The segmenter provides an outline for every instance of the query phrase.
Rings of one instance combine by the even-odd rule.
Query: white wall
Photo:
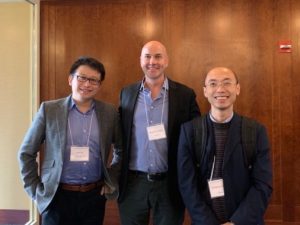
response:
[[[31,71],[31,60],[32,56],[31,49],[31,11],[30,4],[18,2],[16,3],[1,3],[0,6],[0,94],[0,175],[0,209],[29,209],[29,200],[23,189],[22,183],[20,179],[19,170],[17,159],[17,152],[24,135],[31,121],[32,98]]]

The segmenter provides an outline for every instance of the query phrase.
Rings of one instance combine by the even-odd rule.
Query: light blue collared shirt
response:
[[[209,111],[209,115],[211,120],[216,123],[226,123],[230,122],[233,117],[234,113],[233,111],[232,114],[228,117],[230,118],[228,118],[222,122],[220,122],[216,121],[214,117],[212,115],[211,111]]]
[[[151,91],[143,86],[141,86],[136,105],[133,119],[130,160],[129,167],[130,170],[136,170],[145,172],[154,173],[166,172],[168,169],[168,151],[167,138],[157,140],[149,141],[147,131],[148,122],[150,126],[152,125],[161,124],[161,119],[165,129],[167,136],[168,122],[168,103],[169,105],[168,91],[169,87],[167,77],[164,82],[163,86],[158,96],[153,100],[151,97]]]
[[[76,106],[75,102],[73,100],[69,108],[68,122],[67,133],[67,143],[66,148],[64,152],[64,160],[63,169],[60,182],[64,183],[73,184],[83,184],[95,182],[102,178],[102,164],[100,158],[100,146],[98,121],[96,116],[94,102],[90,109],[85,113],[80,112]],[[70,161],[71,145],[83,147],[88,145],[89,149],[89,161],[75,162]]]

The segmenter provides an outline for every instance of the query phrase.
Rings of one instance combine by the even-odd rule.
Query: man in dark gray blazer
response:
[[[144,77],[142,81],[124,88],[121,92],[120,113],[122,126],[124,137],[124,158],[120,186],[119,208],[122,225],[148,225],[150,213],[154,225],[179,225],[183,223],[184,215],[184,206],[178,190],[176,161],[177,159],[177,148],[179,135],[180,125],[185,122],[200,114],[194,91],[191,89],[166,77],[164,71],[168,65],[168,56],[165,48],[160,42],[154,41],[149,41],[142,49],[140,60],[141,66],[144,73]]]
[[[94,99],[105,76],[104,65],[95,59],[87,57],[80,57],[71,67],[68,81],[72,89],[72,95],[65,98],[42,103],[29,130],[26,135],[20,148],[18,158],[25,189],[31,198],[35,200],[42,218],[42,225],[80,225],[84,224],[99,225],[103,223],[106,198],[116,198],[118,194],[118,182],[120,169],[122,142],[120,123],[117,111],[112,105]],[[113,144],[113,157],[110,168],[107,168],[110,149]],[[42,161],[37,164],[36,159],[43,143]]]

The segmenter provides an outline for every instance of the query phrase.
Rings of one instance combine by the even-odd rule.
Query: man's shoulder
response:
[[[190,124],[194,126],[195,124],[202,123],[202,121],[206,121],[208,114],[204,114],[204,115],[194,117],[194,118],[184,123],[185,124]]]
[[[70,100],[72,98],[69,96],[67,97],[62,98],[51,100],[44,101],[40,104],[47,106],[47,107],[58,106],[62,104],[64,104]]]
[[[189,130],[193,130],[202,128],[199,126],[203,126],[203,121],[205,124],[205,126],[207,126],[206,121],[207,114],[206,114],[202,116],[197,116],[192,119],[188,121],[183,123],[182,126],[183,127],[185,128],[183,129]]]
[[[140,80],[139,82],[131,83],[133,84],[128,84],[128,85],[123,87],[122,90],[123,91],[135,90],[140,88],[141,84]]]
[[[251,117],[243,115],[240,115],[235,113],[235,116],[238,117],[242,125],[242,126],[246,126],[254,128],[259,129],[265,126],[262,123],[255,119]]]
[[[116,109],[115,105],[114,105],[111,103],[105,102],[100,100],[96,100],[96,98],[94,101],[96,105],[96,109],[99,108],[111,110],[115,111]]]

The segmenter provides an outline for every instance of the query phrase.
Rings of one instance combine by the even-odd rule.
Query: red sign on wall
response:
[[[292,44],[291,40],[282,40],[281,42],[280,40],[278,44],[279,48],[279,52],[282,53],[288,53],[292,52]]]

